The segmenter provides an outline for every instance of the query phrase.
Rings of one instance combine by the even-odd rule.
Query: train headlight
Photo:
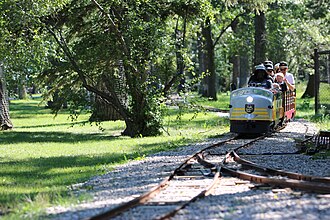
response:
[[[252,103],[253,101],[253,97],[252,96],[248,96],[246,99],[246,100],[248,103]]]

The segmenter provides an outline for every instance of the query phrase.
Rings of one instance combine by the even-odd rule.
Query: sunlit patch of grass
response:
[[[317,115],[315,115],[315,99],[314,97],[310,98],[301,98],[306,88],[306,83],[302,83],[297,85],[297,100],[296,98],[297,113],[296,118],[303,118],[309,121],[316,123],[317,127],[321,130],[330,130],[330,119],[329,115],[323,114],[322,113]],[[322,94],[324,95],[327,90],[323,90]]]
[[[229,104],[230,96],[230,92],[224,92],[226,93],[220,92],[217,95],[217,101],[212,100],[208,98],[199,97],[201,96],[199,95],[194,95],[194,97],[189,99],[192,102],[205,107],[211,107],[216,108],[222,110],[229,110]]]

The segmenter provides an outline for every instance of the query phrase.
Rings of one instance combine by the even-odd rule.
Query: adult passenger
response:
[[[272,64],[265,64],[266,71],[268,75],[268,76],[272,81],[273,83],[275,79],[275,76],[273,66]]]
[[[276,63],[274,66],[274,70],[275,74],[280,72],[280,68],[279,67],[280,63]]]
[[[288,64],[286,62],[282,61],[281,63],[280,61],[279,67],[282,74],[283,72],[284,77],[284,81],[287,85],[288,89],[292,91],[295,89],[295,82],[293,74],[289,73],[288,70]]]
[[[267,89],[271,89],[272,87],[272,82],[267,73],[266,70],[265,66],[262,64],[256,66],[253,74],[250,78],[248,82],[248,86],[251,87],[262,87]]]

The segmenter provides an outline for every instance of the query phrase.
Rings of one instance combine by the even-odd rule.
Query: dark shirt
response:
[[[274,83],[274,78],[272,78],[272,77],[268,75],[267,78],[268,79],[273,83]]]
[[[287,84],[283,82],[281,83],[279,83],[279,85],[281,89],[282,92],[284,92],[288,90]]]
[[[262,87],[267,89],[271,89],[272,87],[272,80],[268,77],[266,77],[261,79],[256,77],[256,75],[252,75],[248,82],[248,86],[251,87]]]

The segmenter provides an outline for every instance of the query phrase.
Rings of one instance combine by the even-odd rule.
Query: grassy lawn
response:
[[[21,218],[36,219],[45,207],[56,204],[68,204],[84,198],[76,198],[71,195],[68,187],[73,184],[84,181],[93,176],[103,174],[111,170],[114,166],[132,159],[140,159],[151,153],[175,148],[192,142],[219,135],[229,131],[228,119],[220,118],[214,114],[201,112],[186,112],[181,115],[180,120],[177,120],[178,110],[169,110],[165,120],[165,133],[159,137],[132,138],[120,136],[125,126],[122,121],[101,123],[101,127],[87,122],[89,114],[82,114],[77,121],[70,121],[68,112],[61,112],[56,117],[37,100],[12,100],[10,106],[10,115],[15,128],[10,131],[1,131],[0,164],[0,216],[4,219],[14,219]]]
[[[217,95],[218,101],[215,102],[206,98],[202,98],[194,99],[194,102],[196,102],[196,104],[201,105],[207,107],[213,107],[222,110],[229,110],[230,94],[230,92],[225,92],[227,93],[218,93]]]

